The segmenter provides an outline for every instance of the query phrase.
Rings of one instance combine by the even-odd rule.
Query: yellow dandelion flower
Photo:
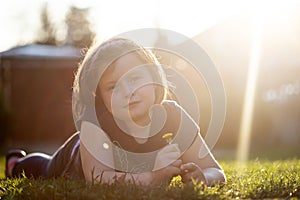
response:
[[[171,144],[173,137],[173,133],[172,133],[168,132],[170,133],[166,133],[162,136],[163,140],[164,138],[168,144]]]

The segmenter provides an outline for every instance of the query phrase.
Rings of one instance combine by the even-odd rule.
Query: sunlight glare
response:
[[[254,24],[252,45],[250,53],[250,60],[248,69],[248,73],[245,93],[243,106],[242,113],[241,123],[240,127],[238,144],[237,155],[237,160],[241,162],[247,161],[249,156],[250,142],[250,138],[252,122],[254,107],[255,95],[257,78],[258,74],[258,69],[260,61],[263,30],[264,21],[266,20],[266,14],[265,10],[258,10],[260,11],[253,16],[253,20]],[[265,7],[260,7],[263,8]]]

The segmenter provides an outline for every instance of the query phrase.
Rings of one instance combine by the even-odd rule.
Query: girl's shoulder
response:
[[[168,113],[170,113],[182,115],[182,114],[187,116],[190,117],[189,115],[183,107],[175,101],[173,100],[164,100],[162,103],[163,107],[165,108]]]
[[[180,123],[182,123],[182,120],[188,122],[187,124],[188,124],[191,126],[196,127],[196,129],[200,130],[200,129],[197,122],[196,123],[197,119],[192,113],[192,116],[179,104],[175,101],[173,100],[164,100],[162,103],[162,104],[166,110],[168,114],[169,117],[173,119],[175,118],[175,119],[179,118]],[[192,117],[193,116],[195,117]]]
[[[164,107],[178,110],[183,110],[183,109],[176,101],[172,100],[164,100],[162,103],[162,104]]]
[[[164,100],[161,105],[163,106],[164,110],[165,110],[169,120],[174,121],[171,123],[179,123],[176,121],[179,121],[182,113],[183,109],[176,101],[170,100]]]

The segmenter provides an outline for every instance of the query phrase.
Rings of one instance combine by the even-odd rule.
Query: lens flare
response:
[[[254,106],[256,86],[259,65],[261,53],[261,48],[263,29],[263,22],[262,18],[257,16],[254,20],[255,24],[254,30],[252,47],[250,57],[250,61],[248,71],[248,75],[247,79],[245,95],[244,99],[242,115],[242,119],[240,128],[238,145],[237,154],[237,160],[243,162],[248,160],[250,145],[250,137],[252,122]]]

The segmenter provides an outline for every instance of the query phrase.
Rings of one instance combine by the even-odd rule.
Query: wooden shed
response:
[[[10,144],[17,144],[24,143],[33,144],[50,143],[57,144],[62,142],[75,131],[72,114],[72,83],[74,79],[74,74],[81,58],[81,54],[79,49],[69,46],[64,46],[60,47],[41,45],[27,45],[14,48],[5,52],[0,53],[0,91],[2,91],[4,104],[11,116],[11,131],[5,135],[5,142]]]

